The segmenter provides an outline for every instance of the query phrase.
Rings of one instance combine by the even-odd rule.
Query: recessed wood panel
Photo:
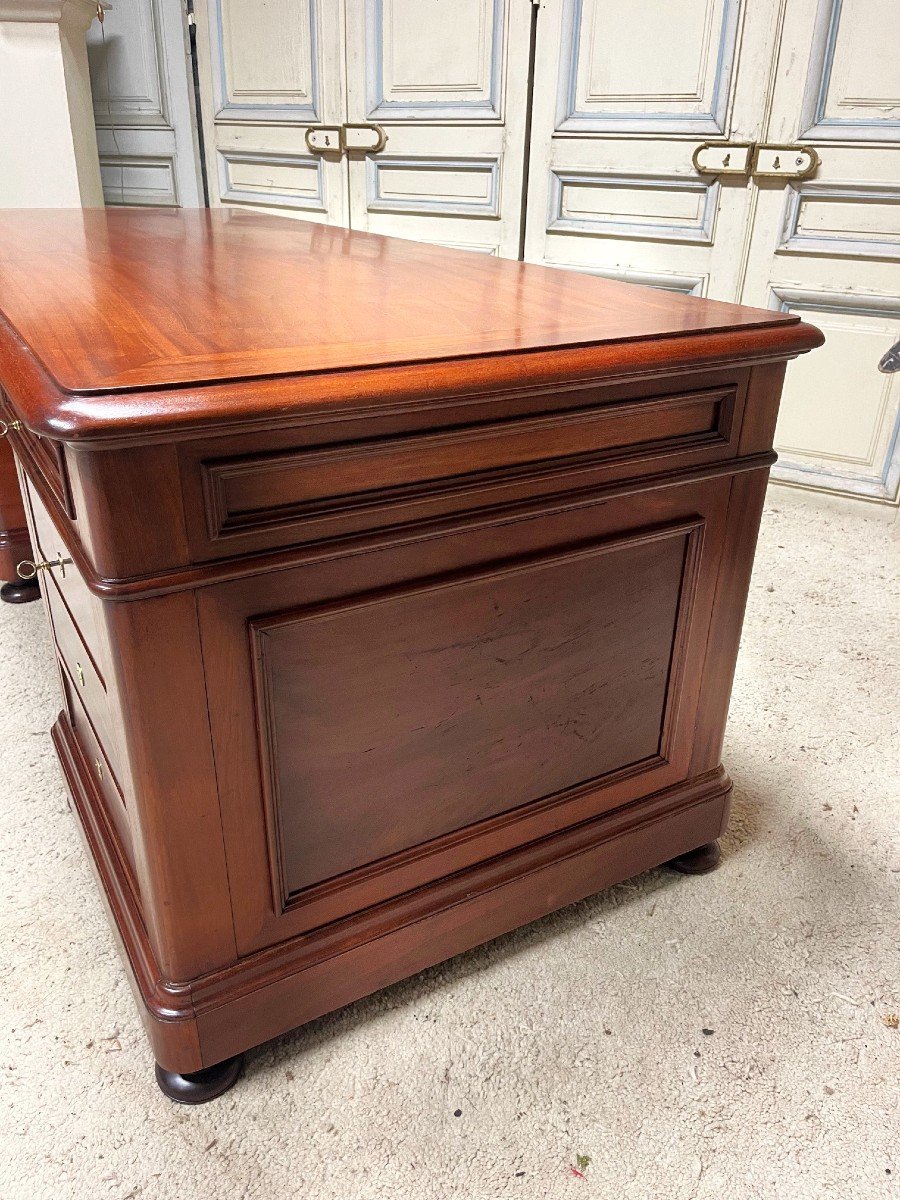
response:
[[[596,0],[568,0],[564,19],[561,129],[608,129],[678,132],[721,129],[735,47],[738,5],[735,0],[675,0],[662,6],[655,0],[636,0],[613,8]]]
[[[896,47],[900,38],[900,9],[894,0],[822,0],[817,7],[806,91],[801,118],[801,137],[838,137],[849,140],[894,141],[900,126],[900,89],[896,64]]]
[[[100,171],[105,203],[109,205],[137,205],[178,206],[178,198],[176,189],[174,160],[170,157],[100,155]]]
[[[379,508],[378,523],[393,518],[383,510],[386,500],[417,499],[447,487],[447,481],[457,477],[476,477],[492,470],[591,454],[612,459],[645,447],[727,452],[736,388],[731,384],[724,387],[631,402],[617,403],[466,426],[435,433],[393,438],[375,438],[342,445],[292,450],[282,454],[260,454],[203,463],[201,467],[210,536],[217,538],[343,514],[360,516],[367,508]]]
[[[217,44],[213,50],[218,56],[218,97],[220,111],[237,113],[257,107],[261,110],[293,109],[315,118],[317,82],[316,43],[316,0],[216,0],[214,31]]]
[[[634,238],[711,243],[719,190],[719,183],[660,176],[634,176],[597,174],[585,171],[571,172],[553,170],[551,174],[551,203],[548,229]]]
[[[824,113],[825,119],[848,120],[891,118],[900,106],[900,78],[897,71],[897,46],[900,39],[900,10],[894,0],[843,0],[838,4],[825,93]]]
[[[658,754],[688,534],[683,529],[593,545],[369,595],[250,623],[258,658],[258,703],[285,891],[291,893]]]
[[[826,336],[826,344],[814,358],[789,364],[775,438],[781,459],[777,473],[784,478],[891,500],[896,498],[900,468],[898,460],[898,433],[900,429],[900,376],[878,371],[879,360],[900,337],[900,303],[886,297],[806,292],[779,288],[775,294],[793,311],[814,317]],[[842,398],[839,404],[822,405],[820,397],[830,393]]]
[[[93,22],[87,33],[87,42],[95,122],[100,126],[118,125],[165,124],[167,120],[162,79],[159,11],[155,0],[130,0],[130,3],[110,5],[102,25]]]
[[[371,0],[367,6],[369,103],[373,114],[426,119],[482,109],[491,114],[496,106],[503,7],[501,0],[459,0],[451,6],[440,0]]]
[[[894,258],[900,257],[900,189],[894,186],[864,184],[841,186],[829,183],[811,182],[788,191],[783,234],[779,250],[812,253]]]
[[[483,216],[497,216],[499,211],[499,159],[482,159],[392,158],[380,157],[367,160],[368,182],[368,210],[378,212],[434,212],[449,215],[477,214]]]
[[[265,204],[325,212],[324,181],[321,161],[311,155],[270,152],[247,152],[226,149],[218,151],[220,192],[222,199],[235,203]]]

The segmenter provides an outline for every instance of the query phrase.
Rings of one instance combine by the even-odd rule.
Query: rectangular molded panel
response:
[[[659,754],[688,534],[684,528],[585,545],[250,622],[256,648],[258,701],[269,789],[280,849],[282,881],[289,894]]]
[[[369,438],[332,446],[314,447],[206,461],[201,464],[209,536],[215,539],[303,522],[325,522],[328,518],[360,516],[368,509],[382,509],[389,500],[395,506],[378,523],[402,517],[401,501],[414,502],[447,488],[451,481],[484,479],[489,472],[569,459],[575,462],[608,461],[644,450],[650,452],[681,448],[721,456],[728,453],[736,388],[734,384],[665,396],[586,406],[580,409],[521,416],[410,436]]]

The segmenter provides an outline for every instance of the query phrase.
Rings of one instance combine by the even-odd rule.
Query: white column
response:
[[[98,12],[96,0],[0,0],[0,207],[57,207],[102,206],[103,202],[85,39],[88,27]]]

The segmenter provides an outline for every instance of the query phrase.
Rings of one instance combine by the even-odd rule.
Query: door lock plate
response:
[[[746,175],[750,173],[755,144],[751,142],[745,143],[708,142],[697,146],[693,153],[692,162],[695,169],[699,174],[720,175]]]
[[[813,147],[799,145],[790,145],[762,144],[757,146],[752,165],[752,173],[754,177],[803,179],[813,174],[821,161],[817,152]]]
[[[342,131],[340,126],[311,126],[306,130],[305,138],[308,149],[313,153],[320,154],[333,154],[340,155],[342,151]]]
[[[342,127],[342,142],[344,150],[349,151],[372,153],[380,152],[387,143],[387,135],[382,126],[375,123],[345,123]]]

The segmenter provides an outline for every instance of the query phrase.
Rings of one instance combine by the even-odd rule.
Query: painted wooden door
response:
[[[769,150],[758,154],[754,215],[743,298],[746,303],[795,311],[825,330],[826,344],[807,360],[789,365],[776,440],[780,461],[773,474],[785,480],[889,501],[897,498],[900,481],[900,371],[879,371],[879,363],[900,340],[900,4],[895,0],[820,0],[818,5],[791,0],[786,4],[765,136]],[[819,161],[814,174],[804,179],[778,178],[796,167],[799,145],[812,147]]]
[[[129,0],[106,8],[103,23],[94,21],[88,33],[88,55],[102,182],[107,205],[160,205],[194,207],[204,204],[192,102],[190,96],[191,70],[185,18],[181,0]]]
[[[717,298],[797,311],[826,330],[826,347],[789,368],[777,438],[781,461],[773,473],[777,479],[890,501],[898,498],[900,375],[878,369],[900,337],[900,11],[896,0],[698,0],[638,0],[616,8],[597,0],[542,0],[538,25],[525,257]]]
[[[519,257],[529,69],[531,0],[347,0],[347,112],[351,226],[375,232],[475,249],[510,257]]]
[[[200,0],[196,3],[197,49],[210,203],[269,209],[284,215],[333,224],[348,224],[347,166],[340,148],[340,128],[344,120],[345,102],[343,6],[335,0]],[[318,145],[311,130],[327,129]]]
[[[743,243],[750,207],[747,173],[750,149],[762,129],[763,108],[760,104],[776,0],[757,0],[743,7],[739,0],[636,0],[614,6],[602,0],[542,0],[538,20],[525,258],[732,301],[739,292]]]

